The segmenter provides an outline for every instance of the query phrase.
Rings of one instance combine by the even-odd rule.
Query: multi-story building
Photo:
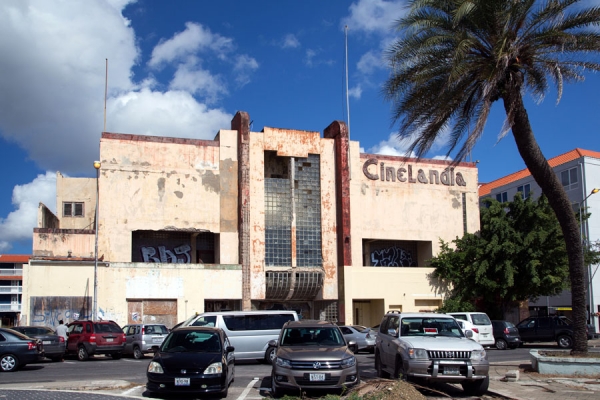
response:
[[[22,310],[23,288],[22,284],[24,267],[29,261],[29,256],[25,255],[0,255],[0,326],[15,326],[20,319]]]
[[[375,325],[389,308],[407,311],[433,310],[440,306],[445,292],[431,276],[428,260],[439,252],[439,243],[479,229],[479,209],[477,171],[475,163],[452,164],[441,160],[424,160],[360,153],[359,142],[350,141],[345,123],[336,121],[320,132],[265,127],[261,132],[251,132],[248,113],[237,112],[229,130],[220,130],[213,141],[110,133],[102,133],[97,178],[57,178],[57,216],[40,204],[38,223],[33,235],[33,255],[25,279],[29,295],[24,306],[32,323],[55,325],[58,318],[69,320],[92,315],[94,286],[96,281],[98,315],[124,324],[145,320],[160,320],[171,326],[195,312],[225,309],[295,309],[307,318],[325,318],[340,322]]]
[[[577,148],[568,152],[547,160],[562,183],[572,203],[574,212],[581,216],[590,212],[590,217],[586,219],[580,218],[582,244],[587,245],[598,242],[600,238],[600,195],[595,196],[597,188],[600,188],[600,152],[592,151]],[[541,195],[541,190],[532,177],[528,169],[524,169],[482,185],[479,190],[481,200],[491,197],[503,202],[512,200],[518,192],[525,196],[537,196]],[[566,290],[553,296],[546,296],[529,302],[529,309],[531,313],[545,315],[549,314],[571,315],[571,292]],[[600,275],[598,271],[599,265],[586,265],[586,278],[588,285],[588,313],[589,323],[595,326],[597,333],[599,328],[598,318],[593,315],[600,312]]]

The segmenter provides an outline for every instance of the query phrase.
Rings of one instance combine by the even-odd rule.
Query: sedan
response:
[[[43,359],[44,355],[42,342],[38,339],[34,339],[26,336],[16,331],[9,329],[0,328],[0,371],[7,372],[13,372],[29,363],[37,362]]]
[[[45,326],[19,326],[10,328],[29,337],[39,339],[42,341],[45,357],[49,358],[54,361],[61,361],[64,357],[66,346],[64,338],[56,334],[54,330]]]
[[[234,381],[234,369],[235,363],[234,348],[221,328],[192,326],[193,327],[182,327],[170,332],[161,345],[155,348],[154,358],[148,366],[146,387],[148,391],[156,394],[169,393],[216,394],[227,398],[229,384]]]
[[[341,326],[339,327],[343,335],[347,342],[351,341],[355,341],[358,347],[358,351],[368,351],[369,353],[373,353],[376,340],[374,333],[371,329],[363,326],[357,325],[353,325],[351,326]]]

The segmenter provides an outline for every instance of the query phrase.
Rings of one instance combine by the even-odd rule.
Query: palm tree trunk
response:
[[[572,306],[574,330],[573,346],[571,354],[588,353],[587,338],[586,299],[586,288],[583,264],[583,258],[581,238],[578,223],[570,201],[560,181],[539,148],[530,125],[527,112],[524,106],[519,84],[513,81],[505,86],[503,97],[504,107],[510,121],[512,115],[512,131],[519,152],[534,179],[548,199],[549,203],[556,215],[565,239],[566,249],[568,257],[572,299]]]

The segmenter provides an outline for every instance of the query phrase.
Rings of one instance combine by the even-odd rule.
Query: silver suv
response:
[[[146,353],[154,353],[153,347],[160,346],[170,331],[168,329],[165,325],[159,324],[131,324],[123,327],[126,337],[126,343],[122,354],[133,354],[134,358],[139,359],[143,358]]]
[[[360,380],[356,357],[354,356],[357,346],[355,341],[346,341],[338,326],[329,321],[302,320],[298,321],[290,321],[284,324],[277,341],[273,340],[269,342],[269,346],[277,347],[271,375],[271,395],[278,398],[284,390],[294,390],[299,396],[304,389],[327,389],[338,390],[358,384]]]
[[[402,313],[392,310],[383,317],[376,340],[375,355],[375,367],[379,377],[387,378],[391,375],[395,378],[411,380],[418,378],[430,381],[460,383],[467,394],[479,396],[487,392],[489,384],[489,364],[485,349],[478,343],[470,339],[473,333],[469,331],[465,335],[454,318],[450,315],[431,313]]]

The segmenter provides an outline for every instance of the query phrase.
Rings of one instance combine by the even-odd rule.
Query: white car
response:
[[[485,312],[451,312],[446,314],[448,314],[452,316],[458,320],[466,321],[472,324],[478,331],[479,337],[477,341],[483,346],[495,346],[495,340],[493,334],[493,328],[492,323],[490,319]]]
[[[352,341],[350,340],[357,341],[358,351],[367,351],[370,353],[374,352],[375,341],[375,337],[372,333],[371,329],[363,326],[357,325],[350,325],[348,326],[341,326],[339,327],[346,341]]]
[[[466,331],[471,331],[472,335],[471,339],[479,343],[480,343],[479,338],[479,329],[476,327],[471,323],[467,321],[461,320],[457,320],[458,324],[466,335]]]

